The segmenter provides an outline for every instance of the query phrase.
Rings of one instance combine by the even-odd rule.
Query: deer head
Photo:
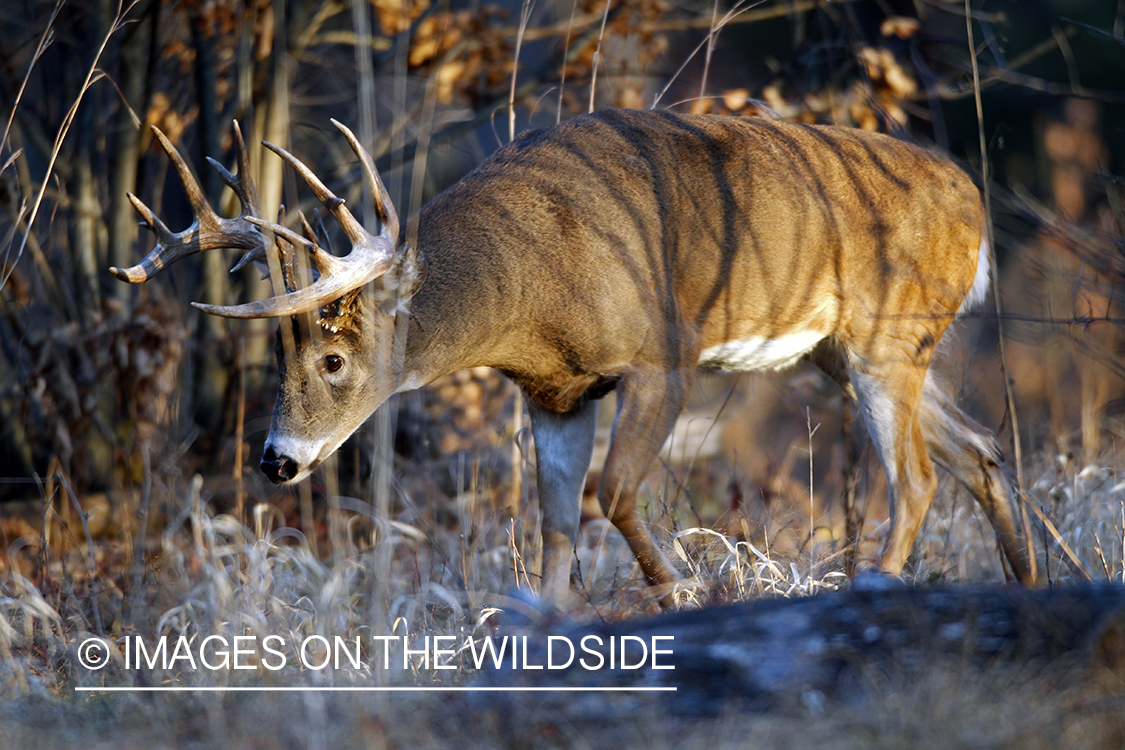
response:
[[[304,235],[262,218],[244,144],[236,122],[234,129],[239,173],[237,178],[212,159],[207,159],[237,195],[243,207],[238,218],[221,219],[207,202],[185,161],[159,129],[152,129],[172,162],[188,196],[196,220],[186,230],[173,234],[140,199],[130,193],[129,199],[158,240],[156,248],[136,267],[109,270],[121,280],[140,284],[182,258],[214,248],[231,247],[247,251],[232,270],[238,270],[250,262],[266,266],[275,288],[283,292],[270,298],[234,306],[191,303],[206,313],[233,318],[282,318],[275,344],[280,373],[278,398],[260,466],[275,484],[300,480],[340,446],[401,383],[406,307],[425,275],[420,256],[412,245],[400,244],[398,216],[371,157],[348,128],[333,119],[359,159],[365,185],[373,197],[379,232],[370,234],[346,206],[305,164],[282,148],[267,142],[263,144],[296,170],[340,226],[352,247],[346,256],[338,257],[325,250],[325,243],[301,216]],[[276,254],[268,255],[261,229],[274,233]]]

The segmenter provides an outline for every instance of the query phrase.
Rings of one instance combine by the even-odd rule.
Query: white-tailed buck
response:
[[[218,168],[243,203],[240,218],[218,219],[172,146],[157,133],[187,190],[198,222],[174,235],[134,195],[129,197],[157,238],[158,247],[138,266],[112,273],[135,284],[187,254],[216,247],[239,247],[260,260],[267,254],[258,226],[272,229],[286,290],[267,300],[229,307],[196,306],[217,316],[292,318],[279,335],[280,388],[261,466],[274,483],[304,479],[393,393],[420,387],[441,375],[473,366],[493,366],[518,384],[527,398],[532,419],[544,545],[542,596],[548,607],[560,606],[568,592],[581,493],[594,439],[596,401],[613,389],[618,394],[612,441],[599,489],[600,503],[628,542],[649,581],[668,590],[679,576],[652,539],[635,507],[638,488],[681,409],[698,366],[737,371],[782,368],[807,358],[822,368],[858,401],[888,479],[893,510],[879,568],[900,574],[936,489],[934,459],[965,485],[985,510],[1017,580],[1032,581],[1036,574],[1015,498],[992,435],[961,412],[927,372],[935,347],[958,312],[982,299],[989,279],[979,192],[961,170],[919,148],[886,136],[844,128],[800,125],[755,118],[677,115],[670,112],[607,110],[524,134],[421,209],[415,233],[403,231],[370,156],[347,129],[337,124],[357,155],[380,222],[376,234],[369,233],[306,166],[278,146],[265,144],[297,170],[353,243],[350,255],[334,258],[312,239],[261,219],[240,136],[238,178]],[[301,286],[293,245],[309,251],[317,280]]]

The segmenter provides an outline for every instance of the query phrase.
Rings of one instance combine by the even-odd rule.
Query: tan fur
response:
[[[968,469],[986,434],[927,384],[926,373],[934,349],[974,284],[981,245],[981,210],[978,192],[964,172],[923,150],[885,136],[860,131],[747,119],[609,110],[522,137],[422,210],[419,242],[433,272],[415,299],[407,360],[436,377],[454,358],[463,366],[483,364],[500,368],[546,409],[565,414],[613,384],[620,390],[618,419],[599,494],[605,510],[627,537],[650,581],[667,583],[677,578],[635,515],[635,492],[684,401],[701,351],[726,341],[817,331],[840,360],[837,372],[861,376],[870,384],[860,406],[881,435],[880,454],[891,479],[893,522],[880,566],[900,573],[937,484],[928,453],[949,464],[988,510],[1019,579],[1034,578],[1009,486],[992,455],[975,470]],[[942,428],[937,415],[949,415],[955,426]]]
[[[992,437],[961,412],[926,375],[933,351],[972,287],[982,293],[981,206],[978,192],[964,172],[923,150],[886,136],[855,130],[740,118],[609,109],[520,137],[425,207],[417,219],[417,260],[398,262],[373,282],[372,303],[358,306],[348,335],[313,336],[284,357],[282,382],[263,466],[288,481],[305,476],[392,393],[467,367],[494,366],[514,380],[530,398],[539,461],[545,559],[543,595],[549,607],[560,606],[567,594],[579,498],[592,444],[593,403],[616,387],[618,410],[598,496],[607,515],[624,534],[650,582],[672,585],[679,577],[652,540],[635,508],[637,489],[684,404],[702,353],[714,366],[775,368],[807,355],[857,397],[885,468],[892,497],[891,529],[879,563],[886,572],[901,573],[936,487],[931,455],[968,486],[990,517],[1017,578],[1027,581],[1036,574]],[[347,363],[332,373],[323,365],[333,353]]]

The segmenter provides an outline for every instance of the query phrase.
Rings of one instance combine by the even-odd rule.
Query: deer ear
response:
[[[418,248],[412,244],[404,244],[394,262],[391,272],[396,274],[400,299],[405,301],[413,297],[425,280],[426,272],[425,260]]]
[[[425,262],[420,252],[415,245],[406,244],[401,246],[386,274],[379,279],[376,285],[376,299],[380,312],[386,315],[392,315],[408,309],[409,301],[421,286],[425,279]]]

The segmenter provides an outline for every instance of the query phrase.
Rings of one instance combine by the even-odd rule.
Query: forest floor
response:
[[[761,711],[717,703],[707,716],[680,712],[674,695],[657,693],[586,694],[565,700],[535,692],[457,692],[477,685],[472,642],[564,624],[622,622],[659,613],[620,537],[597,519],[585,522],[577,553],[579,577],[572,609],[564,618],[544,623],[530,605],[538,554],[535,503],[518,519],[505,518],[479,486],[429,505],[401,509],[393,521],[381,521],[367,503],[348,499],[313,509],[318,533],[312,538],[286,523],[283,506],[247,501],[243,517],[211,508],[206,480],[169,479],[158,522],[123,533],[88,520],[87,529],[64,507],[4,513],[7,551],[0,608],[0,745],[7,747],[465,747],[563,747],[726,748],[852,747],[1125,748],[1125,704],[1117,687],[1052,678],[1052,665],[973,665],[935,662],[923,680],[881,675],[849,701],[810,699]],[[677,596],[686,611],[734,601],[811,595],[848,586],[843,555],[832,540],[799,548],[683,524],[664,512],[667,483],[649,481],[647,495],[656,531],[690,582]],[[1052,584],[1122,579],[1123,504],[1115,454],[1077,467],[1052,457],[1028,472],[1030,497],[1049,511],[1057,532],[1043,530],[1038,547]],[[908,582],[926,586],[1004,580],[997,553],[978,511],[946,482],[916,547]],[[98,498],[73,498],[87,510]],[[440,688],[436,693],[387,689]]]

